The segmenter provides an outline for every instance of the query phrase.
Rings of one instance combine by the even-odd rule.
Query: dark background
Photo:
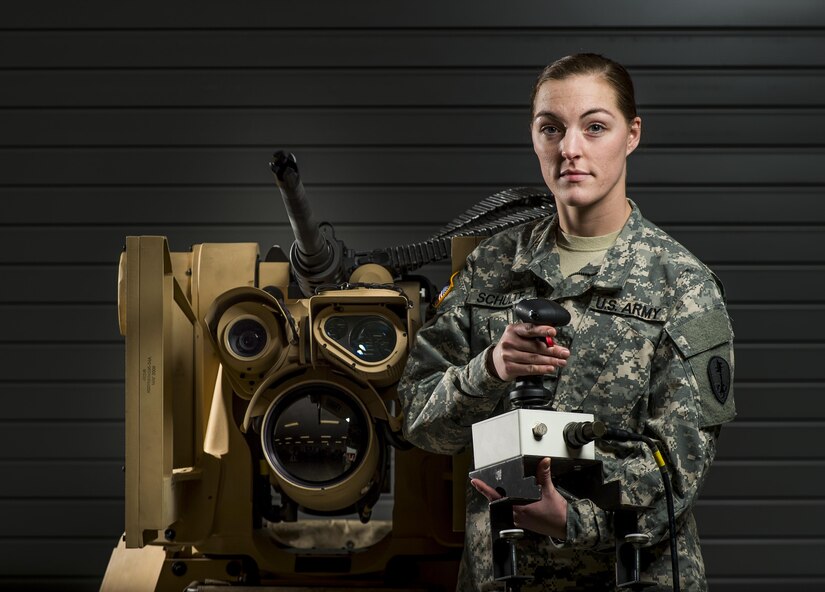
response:
[[[736,395],[740,417],[722,433],[719,454],[697,508],[711,588],[722,592],[825,590],[825,451],[819,434],[825,425],[825,195],[825,6],[818,1],[584,2],[284,2],[279,1],[128,3],[94,0],[82,3],[30,2],[4,5],[0,26],[0,546],[0,589],[96,590],[123,525],[123,342],[116,321],[117,262],[126,235],[165,234],[176,251],[201,242],[233,241],[290,244],[290,233],[267,163],[275,147],[296,152],[314,209],[353,248],[371,248],[421,240],[472,204],[500,188],[542,183],[530,146],[528,99],[537,70],[557,57],[579,51],[599,51],[627,65],[635,79],[643,124],[642,146],[630,159],[629,194],[647,215],[709,264],[724,280],[737,336]],[[446,266],[434,266],[427,272],[439,284],[446,280]]]

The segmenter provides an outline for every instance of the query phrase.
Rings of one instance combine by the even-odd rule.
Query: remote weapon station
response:
[[[270,163],[296,238],[287,255],[274,245],[261,260],[257,243],[196,244],[187,252],[171,252],[164,236],[128,237],[120,263],[118,308],[120,329],[126,340],[126,532],[112,555],[101,590],[208,591],[220,586],[278,590],[452,590],[463,539],[463,496],[470,463],[413,449],[403,440],[396,388],[415,332],[425,318],[434,293],[428,281],[409,272],[448,257],[461,262],[475,238],[546,215],[553,209],[548,194],[519,188],[488,197],[423,243],[356,253],[336,238],[332,225],[314,221],[293,156],[279,151]]]

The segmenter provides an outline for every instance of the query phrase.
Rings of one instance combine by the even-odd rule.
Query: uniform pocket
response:
[[[645,399],[648,391],[651,363],[654,351],[654,344],[621,316],[595,312],[588,315],[582,322],[570,347],[571,356],[563,373],[557,393],[558,400],[566,408],[558,410],[581,411],[594,414],[597,418],[609,424],[633,429],[627,422],[641,415],[633,410]]]
[[[470,306],[471,328],[470,342],[473,355],[476,355],[485,349],[490,345],[498,342],[507,326],[513,321],[513,313],[511,308],[504,309],[479,306]]]
[[[488,321],[488,327],[489,343],[497,343],[501,338],[508,325],[512,324],[514,321],[514,314],[512,309],[507,309],[494,312],[495,313],[490,314]]]

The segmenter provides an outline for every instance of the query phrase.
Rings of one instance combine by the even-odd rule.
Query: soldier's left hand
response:
[[[536,480],[541,490],[541,498],[537,501],[528,505],[513,506],[513,522],[516,527],[521,528],[558,539],[565,540],[567,535],[567,501],[556,489],[552,482],[550,469],[551,463],[550,458],[543,458],[537,467]],[[471,482],[472,486],[490,501],[494,501],[502,497],[496,490],[480,480],[474,478]]]

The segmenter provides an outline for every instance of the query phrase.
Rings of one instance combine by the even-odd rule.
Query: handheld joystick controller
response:
[[[557,303],[551,300],[539,298],[534,298],[520,301],[514,305],[514,313],[520,321],[537,325],[550,325],[556,327],[564,326],[571,321],[570,313]],[[552,393],[543,386],[543,376],[523,376],[517,378],[508,396],[511,406],[515,408],[541,408],[549,406],[552,400]],[[550,336],[536,339],[546,343],[550,348],[555,344]]]

